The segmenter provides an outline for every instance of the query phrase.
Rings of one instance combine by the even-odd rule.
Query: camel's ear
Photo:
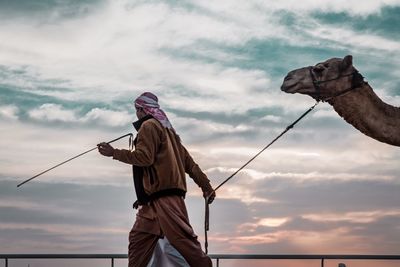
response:
[[[346,55],[340,64],[339,68],[341,72],[342,71],[348,69],[351,65],[352,67],[352,55],[347,55],[347,57]]]

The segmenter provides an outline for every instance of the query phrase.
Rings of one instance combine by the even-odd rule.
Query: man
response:
[[[135,101],[136,114],[139,120],[133,124],[138,131],[135,141],[135,151],[115,149],[107,143],[100,143],[98,147],[101,154],[131,165],[133,165],[135,186],[139,207],[135,222],[129,236],[129,267],[145,267],[149,261],[159,238],[165,236],[176,250],[183,256],[191,267],[202,267],[213,266],[210,258],[203,252],[189,221],[184,199],[187,190],[186,185],[185,173],[187,173],[203,191],[203,196],[211,203],[215,197],[215,193],[210,184],[209,180],[192,158],[181,142],[170,122],[158,103],[158,99],[154,94],[147,92],[139,96]]]

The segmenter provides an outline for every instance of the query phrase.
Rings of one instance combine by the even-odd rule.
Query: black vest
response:
[[[137,204],[139,205],[143,205],[149,202],[150,200],[150,196],[145,192],[143,184],[143,167],[132,165],[134,186],[137,198]],[[136,131],[139,131],[140,128],[143,123],[144,122],[149,119],[154,118],[150,115],[146,115],[146,116],[139,120],[133,123],[134,128],[135,127]],[[134,141],[134,145],[136,146],[137,138],[137,136]]]

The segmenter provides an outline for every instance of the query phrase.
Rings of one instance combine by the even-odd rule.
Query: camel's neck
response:
[[[389,105],[385,103],[375,94],[370,86],[365,82],[361,87],[354,90],[347,94],[338,97],[328,101],[334,108],[337,113],[356,128],[365,134],[379,141],[400,147],[400,108]]]

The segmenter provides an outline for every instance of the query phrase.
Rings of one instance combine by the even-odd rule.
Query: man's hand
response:
[[[210,190],[210,191],[203,192],[203,197],[206,199],[208,199],[208,204],[211,204],[214,200],[216,196],[216,194],[214,190]]]
[[[104,156],[110,157],[113,156],[114,152],[114,149],[110,144],[103,142],[99,144],[97,144],[99,153],[103,155]]]

